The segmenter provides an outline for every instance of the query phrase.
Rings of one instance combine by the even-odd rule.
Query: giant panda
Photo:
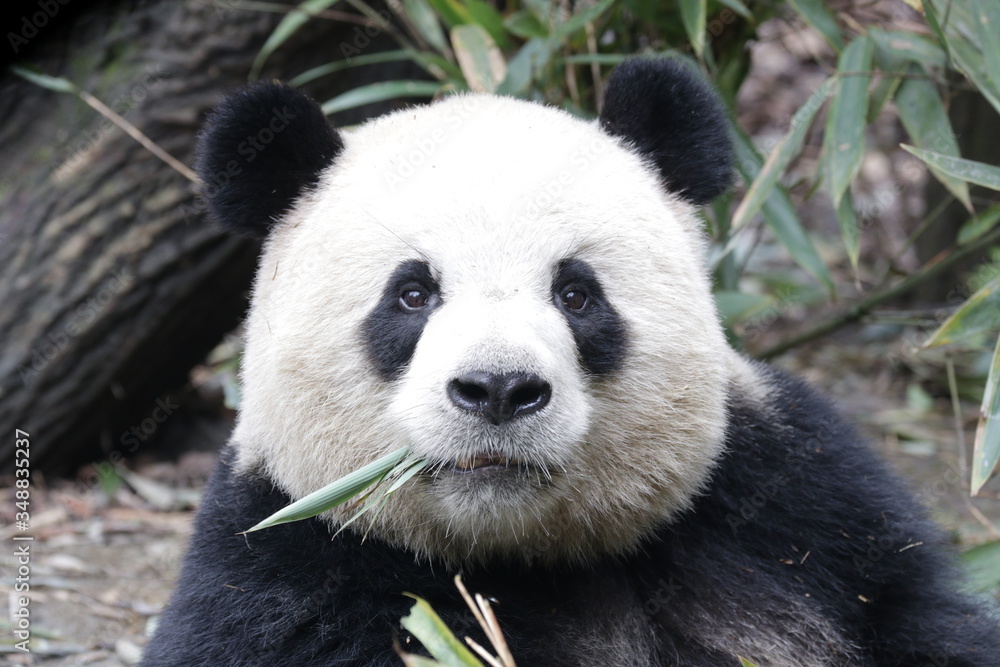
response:
[[[990,610],[960,592],[945,541],[903,485],[824,399],[795,378],[740,356],[728,346],[712,300],[698,209],[729,186],[733,166],[727,119],[717,96],[695,71],[670,59],[634,59],[619,66],[610,78],[600,118],[588,122],[537,103],[488,95],[458,95],[377,118],[347,133],[332,129],[315,102],[279,82],[258,84],[233,93],[212,113],[200,138],[198,166],[211,216],[229,229],[265,237],[246,327],[242,405],[235,429],[204,495],[179,584],[144,655],[146,666],[398,665],[393,641],[413,651],[415,644],[399,623],[417,594],[428,600],[456,634],[486,642],[452,582],[458,572],[469,589],[491,598],[517,665],[737,667],[741,656],[761,666],[1000,666],[1000,628]],[[404,445],[432,464],[400,489],[369,527],[362,520],[336,535],[352,508],[242,536],[244,530],[291,502]]]

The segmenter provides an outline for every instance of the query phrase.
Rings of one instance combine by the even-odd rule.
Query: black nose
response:
[[[498,425],[516,417],[533,413],[543,409],[551,397],[551,386],[533,373],[516,373],[496,374],[484,372],[472,372],[448,382],[447,392],[450,399],[456,406],[465,411],[482,414],[491,424]]]

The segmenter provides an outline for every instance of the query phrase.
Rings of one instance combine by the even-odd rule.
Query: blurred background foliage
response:
[[[390,0],[387,11],[358,0],[308,0],[286,15],[258,54],[251,77],[255,78],[268,58],[307,22],[328,19],[356,21],[354,39],[331,46],[331,63],[289,75],[296,86],[354,67],[398,60],[417,64],[426,77],[369,83],[322,102],[328,115],[385,99],[415,102],[462,91],[499,93],[556,105],[587,119],[599,113],[605,81],[614,65],[635,54],[685,59],[715,85],[730,112],[740,186],[705,210],[718,305],[733,343],[762,358],[772,357],[858,321],[918,327],[921,336],[907,342],[927,360],[937,361],[951,394],[975,398],[982,406],[971,465],[972,493],[986,481],[1000,457],[1000,345],[1000,168],[962,153],[981,154],[976,145],[996,145],[1000,100],[1000,4],[992,0],[901,0],[897,3],[820,0],[745,2],[738,0],[599,0],[594,2],[449,0]],[[751,45],[776,24],[801,37],[816,66],[815,88],[788,118],[770,119],[780,130],[763,146],[738,124],[738,105],[751,65]],[[924,216],[901,238],[887,238],[880,224],[890,198],[932,178],[940,193],[928,186]],[[888,192],[868,192],[858,177],[868,157],[889,151],[902,166],[889,176]],[[763,344],[762,330],[794,308],[815,309],[818,322],[783,339]],[[952,120],[955,101],[968,93],[989,110],[987,121]],[[887,146],[876,137],[887,118],[903,128],[906,137]],[[391,34],[399,49],[377,52],[365,50],[374,36]],[[287,7],[247,2],[264,11],[288,11]],[[773,261],[776,248],[796,266]],[[951,205],[959,217],[945,215]]]

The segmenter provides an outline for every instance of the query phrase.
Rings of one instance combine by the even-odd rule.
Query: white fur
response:
[[[405,445],[437,464],[478,452],[499,451],[537,466],[538,475],[515,484],[474,483],[444,469],[434,482],[421,478],[401,489],[378,519],[373,532],[420,555],[459,560],[497,554],[532,560],[582,559],[634,549],[648,532],[688,505],[701,488],[724,440],[726,387],[731,380],[746,384],[749,372],[728,347],[719,326],[704,266],[700,223],[689,205],[663,192],[658,176],[636,155],[597,127],[560,111],[527,102],[484,96],[456,96],[428,107],[404,110],[372,121],[345,137],[346,147],[312,194],[304,195],[267,241],[255,286],[243,368],[244,400],[234,438],[244,470],[261,466],[294,499],[309,493],[383,454]],[[442,290],[442,305],[432,314],[408,368],[396,382],[377,378],[364,349],[362,323],[378,302],[393,270],[408,258],[427,261]],[[571,330],[552,302],[551,283],[560,260],[576,257],[590,263],[628,329],[630,350],[620,370],[604,379],[589,378],[580,367]],[[553,385],[551,403],[543,410],[496,427],[461,412],[447,401],[446,382],[467,371],[533,371]]]

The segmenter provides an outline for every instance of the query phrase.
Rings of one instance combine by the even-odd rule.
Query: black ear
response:
[[[610,134],[625,139],[655,164],[664,179],[666,187],[696,205],[706,204],[729,187],[733,176],[733,153],[725,109],[715,91],[691,68],[674,59],[650,59],[636,58],[624,62],[613,71],[607,87],[600,123],[603,130]]]
[[[222,101],[208,118],[199,138],[195,168],[202,181],[203,193],[211,217],[224,226],[240,233],[263,236],[304,190],[317,184],[321,172],[333,161],[343,148],[341,137],[329,123],[316,102],[290,86],[280,83],[259,83],[233,92]]]

